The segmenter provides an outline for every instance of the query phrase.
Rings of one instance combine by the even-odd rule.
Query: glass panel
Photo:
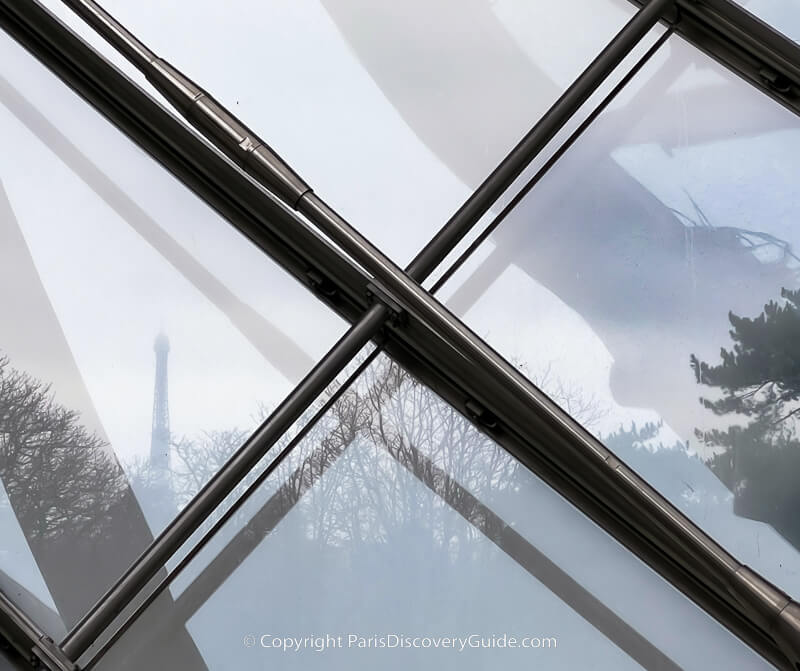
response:
[[[19,607],[31,616],[43,630],[56,641],[66,635],[66,630],[34,558],[27,543],[25,535],[15,514],[1,480],[0,483],[0,559],[0,590]]]
[[[800,526],[796,481],[800,468],[794,411],[800,391],[794,372],[800,361],[797,313],[798,263],[800,200],[796,179],[800,162],[800,120],[678,38],[674,37],[442,290],[450,308],[684,512],[744,562],[792,594],[800,595]]]
[[[229,525],[225,543],[206,548],[198,566],[191,565],[172,612],[157,619],[146,611],[101,662],[98,669],[142,668],[155,659],[176,660],[172,670],[196,668],[173,653],[173,639],[188,630],[207,669],[256,668],[452,669],[529,668],[568,669],[694,669],[700,657],[705,669],[767,669],[767,664],[423,386],[385,357],[378,358],[298,446],[294,464],[253,496]]]
[[[8,37],[0,33],[0,129],[5,143],[0,159],[0,409],[0,479],[30,552],[24,552],[11,535],[0,535],[0,568],[45,603],[54,605],[68,626],[82,614],[177,512],[343,332],[346,325],[261,252],[97,114]],[[188,457],[204,453],[202,465]]]
[[[795,0],[735,0],[738,4],[794,41],[800,43],[800,7]]]
[[[639,62],[663,35],[665,28],[658,23],[635,45],[616,68],[565,123],[560,129],[483,216],[463,237],[422,284],[429,290],[436,287],[442,277],[464,254],[468,255],[473,246],[479,244],[477,240],[494,220],[538,173],[543,170],[556,152],[561,150],[588,117],[593,114],[624,78],[628,76]],[[527,43],[520,41],[520,47],[526,47]]]
[[[205,87],[272,145],[330,204],[401,265],[408,262],[636,11],[627,0],[578,0],[568,3],[516,0],[376,1],[306,0],[261,2],[198,0],[189,15],[181,3],[106,1],[101,4],[152,48]],[[86,35],[90,31],[73,18],[60,0],[47,0],[46,5]]]

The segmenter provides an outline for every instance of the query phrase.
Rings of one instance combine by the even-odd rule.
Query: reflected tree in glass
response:
[[[426,386],[417,382],[407,371],[387,358],[381,358],[359,377],[358,381],[342,395],[323,419],[313,427],[304,444],[316,444],[316,450],[295,470],[282,466],[274,478],[283,482],[274,498],[276,507],[287,511],[299,503],[305,517],[306,536],[323,545],[339,546],[368,539],[374,543],[385,543],[402,529],[428,529],[438,540],[453,536],[442,529],[436,530],[422,518],[437,519],[441,515],[410,499],[416,490],[399,487],[390,464],[397,461],[441,494],[452,485],[463,491],[480,491],[486,496],[511,489],[518,462],[500,450],[457,411],[436,401]],[[182,508],[246,440],[248,433],[236,427],[205,431],[193,437],[185,436],[171,442],[172,460],[168,475],[173,501]],[[549,366],[531,374],[523,363],[517,363],[538,384],[546,384],[556,400],[587,425],[594,425],[608,410],[580,388],[557,377]],[[149,499],[161,483],[147,458],[130,462],[125,468],[140,498]],[[363,446],[349,457],[345,477],[339,468],[337,475],[318,480],[353,443]],[[227,500],[237,499],[259,475],[256,468],[241,481]],[[222,506],[202,526],[207,531],[221,514]],[[289,442],[287,435],[270,451],[273,456]],[[338,487],[348,490],[348,497],[332,495]],[[267,418],[268,408],[260,407],[260,420]],[[375,460],[379,453],[392,457],[390,461]],[[309,410],[299,424],[309,421],[313,413]],[[431,471],[434,462],[442,471]],[[352,509],[362,510],[354,517]]]
[[[79,414],[56,403],[48,385],[12,367],[7,357],[0,355],[0,475],[10,500],[14,502],[14,511],[30,543],[46,543],[63,534],[92,536],[103,535],[111,523],[111,511],[125,490],[125,475],[110,454],[104,441],[81,425]]]
[[[800,441],[797,430],[796,417],[800,411],[800,290],[781,290],[782,301],[769,301],[759,316],[752,318],[730,314],[732,349],[720,349],[721,363],[709,364],[692,355],[691,364],[698,383],[718,391],[715,398],[701,398],[701,403],[716,416],[740,417],[744,423],[725,428],[697,429],[696,434],[699,440],[718,451],[708,462],[714,472],[734,494],[736,514],[769,523],[796,547],[800,549],[800,490],[797,486],[797,477],[800,472]]]

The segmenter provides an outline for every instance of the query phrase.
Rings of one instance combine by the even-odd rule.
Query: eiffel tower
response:
[[[165,481],[170,464],[170,435],[168,393],[168,356],[170,349],[169,341],[165,333],[159,333],[154,342],[154,350],[156,357],[156,366],[153,411],[150,458],[150,466],[157,481]]]

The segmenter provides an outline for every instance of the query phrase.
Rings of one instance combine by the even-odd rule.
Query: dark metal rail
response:
[[[410,264],[411,274],[418,269],[426,275],[430,274],[512,184],[531,162],[545,147],[607,78],[612,72],[672,5],[674,0],[651,0],[633,17],[547,111],[542,117],[455,213]]]
[[[70,659],[77,660],[133,599],[213,511],[306,410],[325,390],[342,370],[371,339],[384,324],[388,312],[383,305],[376,304],[361,321],[350,329],[287,397],[261,426],[206,484],[101,599],[76,625],[59,645]]]
[[[320,420],[368,367],[380,351],[377,346],[334,392],[304,425],[292,439],[247,488],[225,511],[213,525],[181,559],[179,563],[149,592],[147,596],[91,657],[83,667],[83,671],[88,671],[96,665],[103,656],[136,621],[165,589],[170,585],[222,528],[261,487],[269,476],[277,469],[293,449],[297,447]]]
[[[532,189],[594,122],[597,118],[641,70],[650,59],[674,33],[670,26],[622,78],[558,148],[514,196],[496,217],[491,222],[446,269],[429,290],[433,294],[443,287],[446,283],[528,194]]]

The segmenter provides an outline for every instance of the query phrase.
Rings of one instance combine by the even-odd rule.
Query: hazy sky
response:
[[[169,373],[172,428],[177,436],[202,430],[252,426],[259,401],[274,406],[299,379],[299,373],[288,379],[233,326],[223,310],[236,310],[238,298],[295,342],[311,366],[344,330],[344,324],[268,258],[72,94],[41,67],[26,60],[27,67],[7,68],[8,83],[45,115],[76,147],[152,218],[159,227],[198,262],[186,275],[178,270],[85,182],[47,148],[28,128],[5,107],[0,107],[6,140],[3,155],[3,185],[37,269],[109,438],[120,457],[148,452],[154,373],[153,339],[161,329],[171,338]],[[2,45],[5,63],[23,63],[23,52],[6,38]],[[229,290],[216,306],[206,296],[214,280]],[[277,363],[288,354],[275,350],[273,362]],[[206,268],[212,280],[199,273]]]

